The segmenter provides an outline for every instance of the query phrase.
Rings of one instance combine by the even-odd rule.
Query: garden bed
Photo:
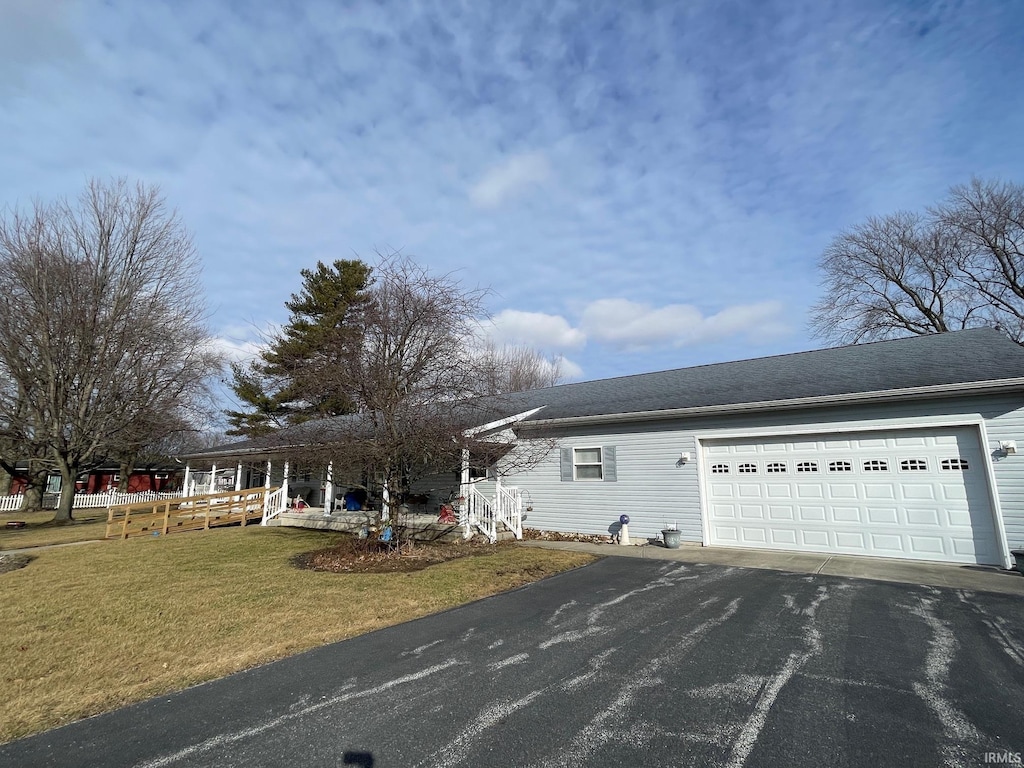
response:
[[[360,539],[355,536],[347,536],[330,547],[296,555],[291,560],[293,565],[302,569],[339,573],[389,573],[418,571],[430,566],[469,556],[475,556],[492,554],[513,544],[510,540],[494,544],[475,538],[468,541],[452,542],[409,542],[395,546],[389,546],[374,539]]]

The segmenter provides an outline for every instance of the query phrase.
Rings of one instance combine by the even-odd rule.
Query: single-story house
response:
[[[622,514],[629,514],[632,537],[656,537],[665,526],[677,526],[684,540],[709,545],[858,555],[1011,567],[1010,549],[1024,546],[1024,349],[993,329],[975,329],[555,386],[510,396],[501,401],[508,418],[499,424],[524,440],[534,436],[553,441],[553,449],[538,464],[513,474],[502,473],[502,458],[495,469],[503,485],[516,487],[525,504],[527,527],[568,532],[609,533]],[[260,441],[247,441],[190,457],[193,462],[251,457],[260,452]]]

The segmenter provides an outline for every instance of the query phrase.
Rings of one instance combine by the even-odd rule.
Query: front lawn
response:
[[[74,522],[58,526],[53,523],[54,511],[48,510],[27,513],[15,512],[0,512],[0,551],[41,546],[49,544],[57,544],[104,539],[107,514],[106,508],[74,510]],[[25,522],[27,527],[16,529],[8,529],[5,524],[16,521]]]
[[[497,548],[493,554],[461,558],[409,573],[329,573],[297,568],[290,562],[296,555],[335,543],[343,535],[294,529],[246,527],[38,551],[25,568],[0,574],[0,637],[4,638],[0,704],[0,743],[324,644],[409,620],[516,587],[590,561],[589,555],[513,546]]]

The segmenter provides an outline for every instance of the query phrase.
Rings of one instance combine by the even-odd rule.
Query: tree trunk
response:
[[[10,489],[12,482],[12,475],[4,469],[0,467],[0,496],[10,496]]]
[[[23,513],[36,512],[42,510],[42,488],[39,484],[29,481],[26,485],[24,490],[22,503],[19,511]]]
[[[42,503],[43,493],[49,473],[47,469],[41,469],[31,464],[26,474],[26,484],[22,503],[19,511],[23,513],[42,511]]]
[[[119,481],[117,491],[120,493],[127,493],[129,490],[130,477],[134,469],[134,461],[125,460],[120,463],[119,472]]]
[[[54,518],[54,523],[67,523],[73,520],[72,512],[76,490],[75,482],[78,472],[62,460],[60,464],[60,471],[62,482],[58,506]]]

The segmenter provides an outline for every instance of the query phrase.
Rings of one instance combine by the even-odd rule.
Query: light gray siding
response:
[[[537,466],[506,479],[506,483],[522,488],[526,505],[532,506],[524,525],[547,530],[608,534],[623,512],[631,516],[630,532],[633,537],[657,537],[664,524],[676,522],[685,541],[703,541],[698,474],[697,435],[717,430],[819,425],[842,421],[870,424],[884,420],[924,417],[978,417],[985,420],[988,442],[984,449],[992,458],[999,502],[1010,548],[1024,547],[1024,396],[992,396],[769,412],[738,416],[645,422],[598,427],[585,425],[572,430],[562,428],[557,434],[557,445]],[[560,449],[590,445],[616,446],[616,482],[562,480]],[[1000,441],[1016,440],[1021,453],[1005,456],[999,449]],[[679,462],[682,452],[690,452],[690,462]]]

